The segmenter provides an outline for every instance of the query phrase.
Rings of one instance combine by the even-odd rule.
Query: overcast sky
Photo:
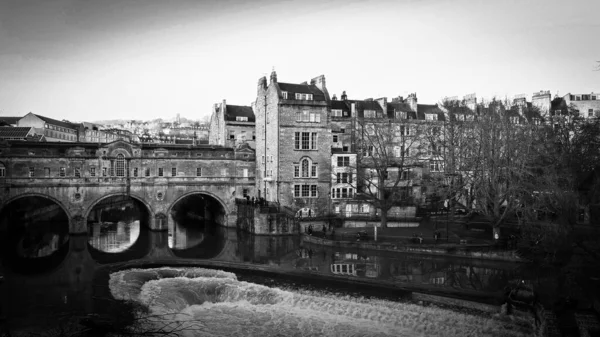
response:
[[[416,92],[420,103],[434,103],[446,96],[461,96],[472,93],[485,97],[512,95],[546,90],[563,95],[569,92],[586,93],[600,91],[600,71],[593,71],[600,54],[600,0],[513,0],[469,0],[323,1],[141,0],[0,0],[0,116],[19,116],[32,112],[54,118],[75,121],[90,121],[104,119],[134,119],[173,118],[178,113],[187,118],[198,119],[210,114],[212,105],[225,99],[229,104],[248,105],[255,100],[257,80],[275,68],[280,82],[301,83],[324,73],[330,94],[346,91],[351,99],[390,97]]]

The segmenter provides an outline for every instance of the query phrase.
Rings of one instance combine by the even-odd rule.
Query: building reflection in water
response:
[[[105,222],[103,223],[94,223],[89,225],[89,244],[93,247],[101,251],[111,253],[123,252],[132,246],[138,238],[140,233],[140,223],[139,219],[134,221],[128,222],[121,221],[114,223]]]
[[[170,221],[168,228],[168,244],[169,248],[182,250],[197,246],[202,243],[205,237],[204,232],[206,226],[203,220],[197,220],[195,221],[188,221],[184,222],[176,221]]]
[[[17,246],[17,256],[25,258],[39,258],[49,256],[56,252],[64,244],[68,241],[68,235],[61,235],[57,233],[27,233],[19,240],[19,244]]]

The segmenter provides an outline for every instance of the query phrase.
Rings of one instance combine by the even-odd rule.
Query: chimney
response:
[[[332,98],[332,100],[337,101],[337,96],[334,94]]]
[[[328,91],[326,87],[326,83],[325,76],[321,75],[311,79],[311,85],[314,85],[322,91],[325,95],[326,102],[330,100],[330,97]]]
[[[270,83],[277,83],[277,75],[275,71],[276,70],[273,70],[270,76]]]
[[[262,89],[264,91],[267,87],[267,81],[265,76],[264,76],[260,78],[258,82],[258,93],[260,94]]]
[[[347,100],[346,90],[345,92],[344,90],[341,96],[341,100],[345,101],[346,100]]]
[[[407,102],[409,105],[412,111],[417,112],[417,98],[416,93],[410,93],[407,98]]]

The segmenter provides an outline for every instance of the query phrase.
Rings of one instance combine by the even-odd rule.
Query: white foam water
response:
[[[526,336],[532,333],[532,321],[521,318],[510,318],[498,315],[492,317],[478,316],[430,306],[421,306],[413,304],[335,295],[317,292],[283,290],[237,280],[235,274],[217,270],[198,268],[159,268],[155,269],[134,269],[121,271],[111,274],[110,288],[114,298],[135,301],[147,307],[152,318],[144,323],[155,327],[176,327],[185,336],[402,336]]]

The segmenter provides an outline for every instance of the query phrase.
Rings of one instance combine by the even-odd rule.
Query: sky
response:
[[[406,96],[416,92],[419,103],[434,104],[443,98],[476,93],[478,97],[508,97],[548,90],[555,94],[600,92],[600,71],[593,71],[600,60],[600,0],[514,0],[369,0],[242,1],[238,0],[0,0],[0,116],[22,116],[29,112],[57,119],[74,121],[172,119],[178,114],[186,118],[200,120],[210,115],[213,105],[225,99],[228,104],[249,105],[255,100],[258,79],[276,70],[279,82],[300,83],[323,74],[330,94],[339,96],[345,89],[350,99]]]

